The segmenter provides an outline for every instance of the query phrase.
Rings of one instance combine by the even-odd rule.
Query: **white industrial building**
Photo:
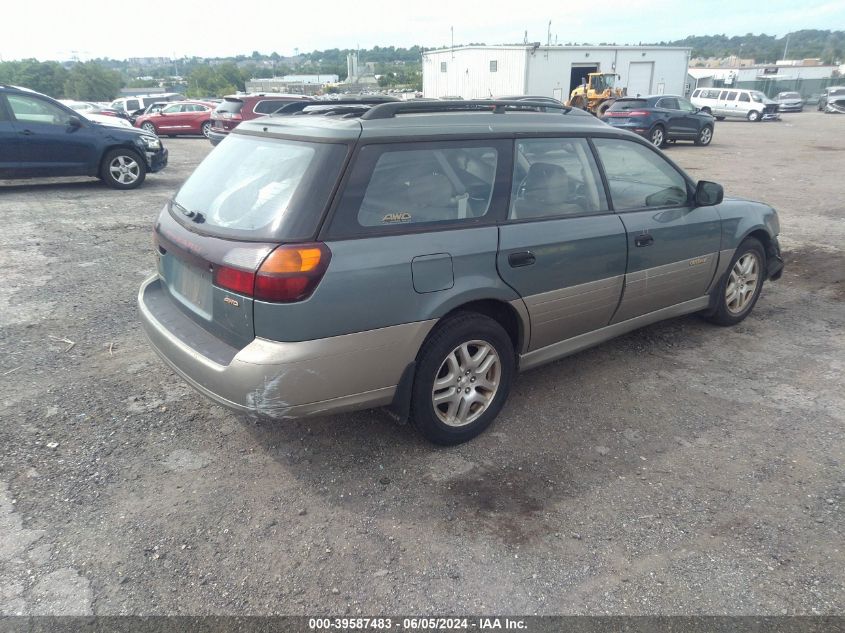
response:
[[[616,85],[627,88],[628,95],[667,94],[684,94],[691,48],[679,47],[641,46],[540,46],[536,44],[513,46],[470,46],[428,51],[423,54],[423,93],[425,97],[453,96],[467,99],[519,95],[546,96],[565,101],[571,92],[589,72],[615,73],[619,76]]]

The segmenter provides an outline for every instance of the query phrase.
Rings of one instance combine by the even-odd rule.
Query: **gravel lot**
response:
[[[138,285],[153,269],[151,225],[162,204],[211,148],[203,138],[167,139],[171,165],[135,192],[114,192],[91,180],[0,182],[2,293],[0,305],[0,614],[376,614],[482,612],[522,614],[842,614],[845,610],[845,380],[845,201],[845,117],[807,111],[774,123],[720,122],[709,148],[678,144],[666,152],[695,176],[723,183],[729,195],[765,200],[779,209],[788,264],[782,281],[766,285],[756,311],[737,328],[722,330],[691,316],[661,323],[521,376],[500,419],[479,439],[451,450],[433,447],[379,410],[282,424],[238,417],[200,397],[167,369],[148,347],[138,325],[135,302]]]

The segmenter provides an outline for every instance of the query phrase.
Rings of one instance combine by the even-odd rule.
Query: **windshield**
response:
[[[591,87],[597,92],[601,92],[605,90],[606,86],[605,80],[604,76],[600,75],[595,75],[590,78],[591,83]]]
[[[785,93],[780,93],[779,98],[784,99],[796,99],[800,98],[800,94],[796,92],[783,92]]]
[[[832,96],[840,96],[845,95],[845,88],[837,88],[839,89],[834,89],[830,90],[829,95]]]
[[[765,94],[761,92],[757,91],[752,91],[748,94],[750,94],[752,100],[759,103],[762,103],[768,99]]]
[[[244,104],[240,99],[227,99],[218,104],[215,111],[219,113],[239,114]]]
[[[198,229],[213,234],[248,237],[252,239],[304,239],[313,237],[342,166],[346,152],[346,145],[255,138],[251,136],[230,135],[201,163],[176,194],[174,201],[179,211],[198,222]],[[177,212],[173,216],[181,219]]]

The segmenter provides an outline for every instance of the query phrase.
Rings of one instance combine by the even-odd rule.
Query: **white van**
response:
[[[690,101],[702,111],[712,114],[718,120],[722,120],[728,117],[744,118],[750,121],[771,120],[776,120],[780,118],[778,113],[779,103],[768,98],[763,92],[755,90],[715,88],[698,88],[691,94]]]
[[[149,105],[156,102],[174,101],[183,100],[183,95],[176,93],[160,93],[152,95],[141,95],[119,98],[112,101],[109,107],[126,113],[130,115],[138,113],[143,110]]]

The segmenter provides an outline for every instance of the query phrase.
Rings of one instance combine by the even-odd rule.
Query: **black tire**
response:
[[[570,107],[586,110],[587,108],[587,102],[586,98],[582,95],[577,95],[571,100]]]
[[[498,415],[507,399],[516,368],[515,354],[511,338],[498,322],[486,316],[472,312],[459,312],[440,323],[423,345],[418,355],[411,400],[410,420],[426,439],[439,445],[456,445],[474,438],[486,429]],[[480,341],[490,346],[498,357],[498,385],[490,401],[479,412],[478,417],[461,426],[446,423],[440,417],[446,413],[436,411],[433,399],[435,381],[446,366],[447,360],[462,344]],[[459,372],[454,393],[460,399],[459,395],[466,386],[468,394],[470,386],[463,372]],[[474,405],[468,405],[471,412]]]
[[[658,148],[665,147],[667,141],[666,136],[665,128],[661,125],[657,124],[649,131],[648,138],[649,142],[650,142]]]
[[[718,121],[724,121],[726,117],[724,116],[717,116],[714,118]]]
[[[201,126],[201,131],[202,135],[206,138],[210,138],[211,122],[209,121],[205,121]]]
[[[99,177],[102,181],[112,188],[123,190],[135,189],[144,182],[147,170],[145,161],[140,155],[131,149],[118,148],[108,151],[101,162]],[[125,166],[125,170],[120,168]]]
[[[748,112],[746,117],[748,121],[752,122],[756,122],[761,120],[762,118],[761,114],[757,111],[756,110],[752,110]]]
[[[699,133],[695,140],[695,145],[702,146],[709,145],[712,140],[713,134],[713,127],[708,125],[702,128]]]
[[[763,284],[766,278],[766,258],[765,251],[762,245],[757,239],[749,237],[744,240],[736,250],[722,278],[714,290],[714,309],[704,317],[710,322],[722,326],[733,326],[745,319],[751,312],[756,304],[762,289]],[[728,306],[727,295],[728,285],[731,277],[731,273],[739,260],[749,253],[757,257],[757,282],[750,299],[741,311],[732,311]]]
[[[177,135],[175,134],[167,134],[168,138],[176,138]]]
[[[596,109],[596,116],[602,117],[615,101],[614,99],[607,99],[598,105]]]
[[[709,107],[705,106],[706,107],[703,107],[699,110],[703,113],[710,114],[712,115],[712,111]]]
[[[148,121],[145,121],[140,127],[144,130],[153,134],[157,134],[157,130],[154,124]]]

